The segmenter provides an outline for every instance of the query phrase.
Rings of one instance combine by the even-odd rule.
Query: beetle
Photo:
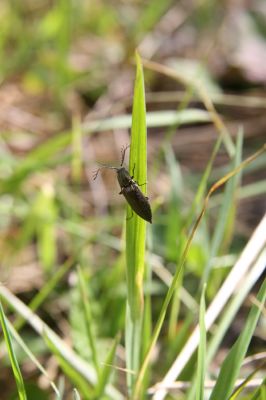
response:
[[[123,195],[130,206],[135,213],[143,219],[148,222],[152,223],[152,214],[150,205],[148,199],[141,191],[138,184],[134,179],[134,173],[135,165],[133,171],[133,176],[131,176],[128,170],[123,166],[124,162],[125,156],[126,151],[129,146],[127,146],[122,148],[121,152],[122,154],[121,160],[120,167],[118,167],[103,165],[98,169],[94,173],[93,179],[96,179],[100,170],[104,168],[112,169],[116,171],[117,175],[117,179],[120,186],[121,191],[118,193]]]

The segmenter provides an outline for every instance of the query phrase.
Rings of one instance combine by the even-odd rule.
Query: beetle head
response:
[[[119,184],[121,188],[127,186],[132,181],[132,177],[130,175],[128,171],[125,167],[122,167],[117,169],[117,177]]]

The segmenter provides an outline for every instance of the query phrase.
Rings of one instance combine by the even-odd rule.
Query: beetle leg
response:
[[[130,146],[131,145],[126,145],[128,146],[122,147],[121,152],[122,157],[121,158],[121,162],[120,166],[121,166],[123,165],[126,151]]]
[[[136,181],[135,181],[139,187],[142,186],[146,185],[148,183],[146,182],[142,184],[140,184]]]
[[[131,177],[132,180],[134,177],[135,166],[136,164],[134,162],[133,170],[132,174],[133,174]]]

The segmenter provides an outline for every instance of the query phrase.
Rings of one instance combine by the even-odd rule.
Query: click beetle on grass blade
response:
[[[133,180],[134,176],[131,176],[128,171],[123,165],[126,151],[129,146],[122,149],[122,157],[120,167],[115,167],[111,166],[103,165],[94,173],[94,180],[97,178],[98,174],[101,169],[106,168],[116,170],[118,182],[120,186],[121,190],[119,194],[123,194],[128,203],[131,207],[134,212],[143,219],[151,223],[152,223],[152,214],[150,205],[148,199],[141,191],[138,184]],[[133,173],[134,175],[134,168]]]

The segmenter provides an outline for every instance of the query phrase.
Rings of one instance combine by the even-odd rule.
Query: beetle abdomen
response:
[[[132,182],[132,183],[128,185],[121,188],[121,192],[124,196],[134,212],[142,218],[147,221],[151,223],[152,223],[152,214],[150,205],[147,198],[144,195],[139,188],[136,183]]]

